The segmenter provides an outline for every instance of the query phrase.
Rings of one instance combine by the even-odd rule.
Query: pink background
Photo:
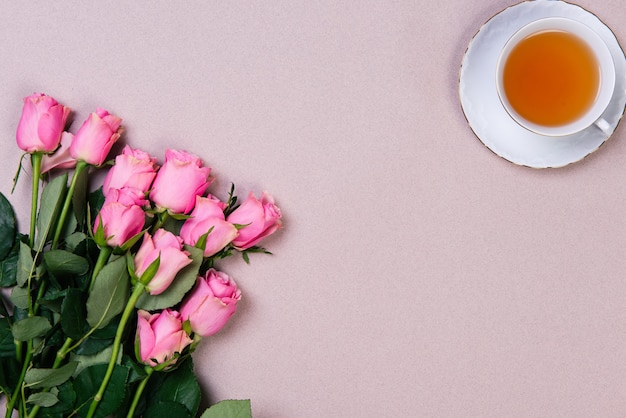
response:
[[[478,141],[466,123],[458,101],[458,74],[463,54],[471,38],[485,21],[515,0],[386,1],[78,2],[3,2],[0,8],[0,136],[4,139],[0,189],[18,207],[22,230],[27,229],[28,181],[24,175],[12,197],[8,195],[21,153],[13,142],[23,96],[43,90],[74,109],[78,123],[99,105],[124,118],[126,142],[162,158],[165,147],[180,148],[200,154],[218,179],[211,191],[223,197],[232,181],[242,197],[249,191],[270,190],[283,210],[285,228],[265,243],[274,256],[253,256],[251,266],[229,262],[219,266],[237,279],[245,296],[229,327],[205,341],[195,356],[197,373],[209,403],[228,398],[251,398],[255,418],[273,417],[540,416],[620,417],[626,415],[626,128],[622,123],[602,149],[578,163],[559,169],[537,170],[516,166],[494,155]],[[594,12],[626,43],[626,8],[621,0],[580,0],[575,3]]]

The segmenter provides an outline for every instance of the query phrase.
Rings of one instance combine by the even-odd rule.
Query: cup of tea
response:
[[[601,116],[609,104],[615,88],[615,67],[611,53],[607,45],[597,33],[585,24],[568,18],[551,17],[534,21],[521,28],[507,41],[499,56],[496,73],[497,92],[504,108],[517,123],[528,130],[544,136],[564,136],[574,134],[594,125],[603,130],[607,130],[609,125]]]

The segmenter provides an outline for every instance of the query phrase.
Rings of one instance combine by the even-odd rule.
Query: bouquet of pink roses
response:
[[[247,263],[251,252],[268,252],[257,244],[282,226],[280,210],[266,192],[258,200],[252,192],[239,206],[232,186],[225,203],[207,192],[212,180],[209,169],[197,156],[184,151],[166,150],[162,166],[146,152],[126,146],[114,159],[100,188],[89,185],[90,172],[108,166],[107,157],[122,132],[121,119],[101,109],[91,114],[74,135],[65,131],[70,109],[45,94],[26,96],[17,131],[17,145],[29,155],[32,165],[32,201],[29,234],[20,234],[11,203],[0,193],[0,287],[11,288],[10,301],[0,302],[0,393],[6,394],[8,418],[16,411],[20,417],[103,417],[108,416],[195,417],[202,397],[193,370],[191,354],[203,338],[217,333],[234,313],[242,292],[231,277],[216,269],[216,261],[239,253]],[[249,400],[219,402],[205,411],[201,417],[251,416]]]

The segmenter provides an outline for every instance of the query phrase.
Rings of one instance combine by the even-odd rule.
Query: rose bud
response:
[[[159,264],[157,272],[146,285],[146,289],[150,294],[155,295],[159,294],[166,290],[173,281],[180,270],[192,262],[188,252],[182,250],[182,239],[170,232],[163,229],[158,229],[152,237],[146,232],[144,235],[142,243],[134,258],[135,269],[135,273],[141,281],[141,277],[151,264],[159,257]]]
[[[69,148],[73,139],[73,134],[66,132],[62,132],[61,141],[58,149],[53,154],[44,154],[42,158],[41,167],[41,174],[45,173],[55,169],[70,169],[75,167],[77,162],[74,158],[72,158],[69,152]]]
[[[70,148],[70,153],[73,158],[83,161],[91,165],[97,166],[102,165],[109,153],[113,145],[119,138],[121,134],[121,119],[113,115],[102,109],[97,109],[96,112],[91,113],[87,119],[79,129],[76,134]]]
[[[210,269],[204,277],[198,277],[195,285],[191,293],[184,299],[180,309],[181,317],[183,321],[189,320],[192,332],[204,337],[217,333],[227,322],[231,316],[235,313],[237,303],[241,298],[241,293],[236,284],[227,274]]]
[[[134,149],[127,145],[119,155],[115,159],[115,163],[108,172],[103,183],[103,193],[106,197],[110,189],[121,189],[127,187],[131,187],[140,190],[145,193],[149,190],[156,174],[156,159],[152,157],[147,153],[138,149]]]
[[[152,314],[143,310],[138,310],[136,340],[135,344],[137,359],[145,364],[153,367],[162,364],[173,365],[176,361],[179,355],[192,341],[183,328],[179,313],[170,309],[166,309],[159,313]]]
[[[237,235],[237,230],[234,225],[225,221],[224,210],[226,205],[213,196],[204,197],[198,196],[196,199],[196,204],[189,218],[184,223],[180,230],[180,236],[187,245],[194,246],[198,243],[202,236],[206,235],[206,242],[203,248],[205,258],[215,254],[221,250],[233,240]]]
[[[109,201],[104,204],[97,215],[94,226],[94,234],[96,238],[96,242],[99,246],[106,245],[113,248],[121,247],[140,233],[143,228],[145,221],[145,214],[141,206],[137,205],[128,205],[115,201]]]
[[[165,156],[165,162],[158,172],[154,181],[150,198],[158,208],[165,209],[176,214],[187,214],[194,208],[196,196],[204,194],[210,183],[210,168],[203,166],[201,159],[195,155],[182,151],[171,150],[167,149]]]
[[[272,196],[267,193],[263,193],[261,200],[257,200],[251,191],[248,198],[236,209],[228,216],[227,221],[233,224],[240,225],[239,234],[233,241],[233,245],[240,250],[244,250],[257,244],[264,238],[273,233],[282,226],[280,209],[275,205]]]
[[[18,124],[16,135],[17,143],[19,148],[29,153],[37,152],[50,153],[56,150],[61,140],[61,136],[71,109],[60,104],[52,97],[42,94],[34,94],[23,99],[24,103],[20,120]]]

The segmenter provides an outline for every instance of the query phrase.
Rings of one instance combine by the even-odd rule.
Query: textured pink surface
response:
[[[183,148],[202,156],[218,179],[210,188],[223,196],[234,181],[242,198],[251,190],[270,190],[283,212],[285,228],[265,243],[275,256],[252,256],[252,265],[222,264],[243,290],[238,311],[226,328],[207,340],[196,355],[196,369],[209,403],[227,398],[251,398],[255,417],[556,416],[625,416],[626,406],[626,134],[623,122],[605,146],[581,162],[561,169],[539,170],[518,167],[495,156],[472,135],[458,103],[458,73],[465,47],[482,23],[513,1],[321,1],[151,2],[4,2],[0,8],[0,110],[0,130],[4,162],[0,167],[0,191],[8,195],[21,152],[13,142],[23,96],[42,90],[75,109],[78,122],[99,105],[124,118],[126,141],[162,158],[165,147]],[[576,3],[594,12],[626,43],[626,9],[620,0],[580,1]],[[22,230],[27,229],[28,181],[21,181],[11,199],[19,207]]]

